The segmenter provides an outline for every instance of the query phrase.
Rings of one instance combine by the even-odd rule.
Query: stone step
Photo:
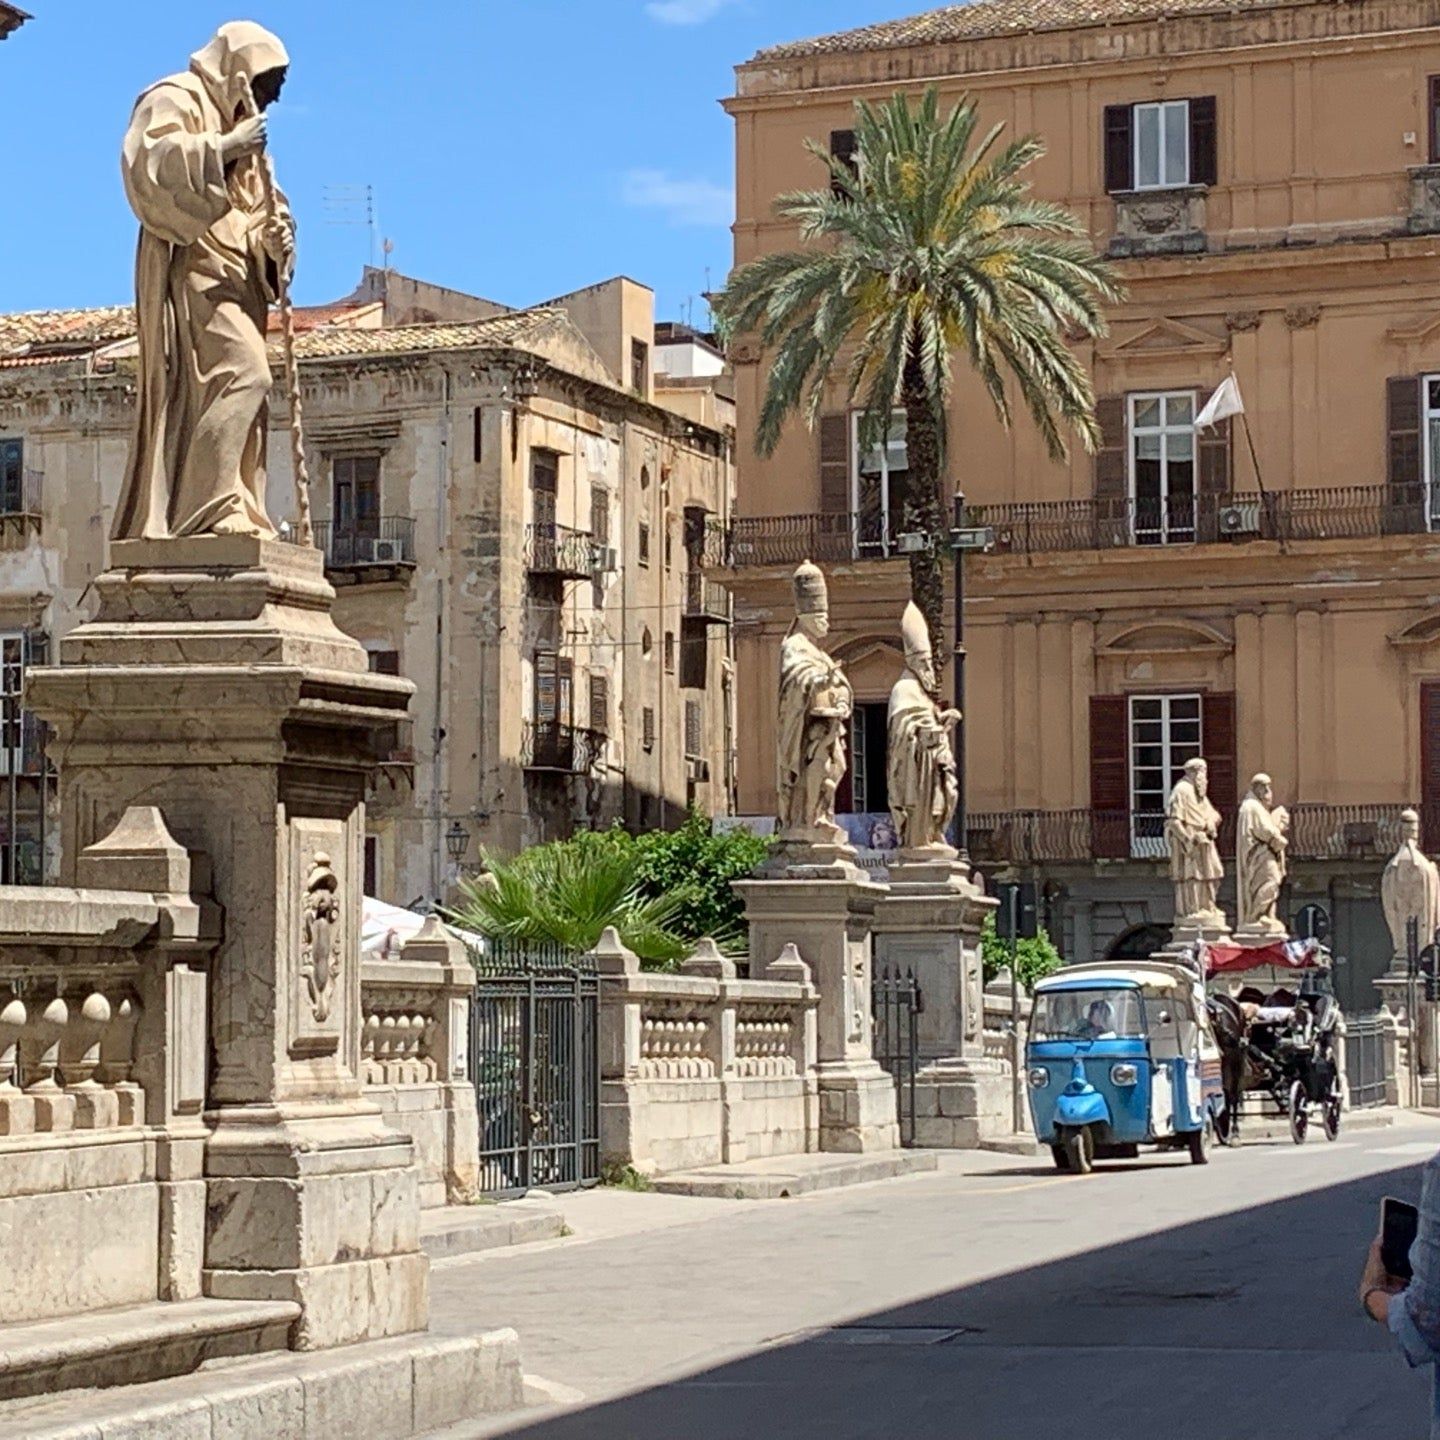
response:
[[[866,1154],[823,1153],[785,1156],[674,1173],[654,1178],[654,1189],[660,1193],[715,1198],[752,1199],[788,1198],[837,1187],[861,1184],[935,1170],[938,1162],[935,1152],[904,1149]]]
[[[101,1388],[185,1374],[212,1360],[286,1349],[289,1328],[300,1315],[300,1306],[294,1301],[244,1301],[196,1299],[129,1306],[0,1327],[0,1402],[64,1390]]]
[[[560,1238],[566,1231],[566,1221],[560,1211],[536,1207],[523,1200],[490,1205],[448,1206],[421,1212],[420,1246],[432,1260],[446,1259],[498,1248]]]
[[[525,1402],[516,1333],[508,1329],[468,1336],[433,1338],[422,1334],[305,1353],[294,1352],[233,1361],[197,1373],[95,1393],[64,1393],[0,1405],[0,1440],[188,1440],[214,1436],[246,1440],[279,1437],[296,1440],[405,1440],[519,1409]]]

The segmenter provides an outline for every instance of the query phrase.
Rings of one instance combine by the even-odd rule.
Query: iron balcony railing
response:
[[[43,472],[27,468],[17,474],[8,475],[0,485],[0,519],[12,521],[26,521],[38,526],[41,520],[43,509]]]
[[[1096,859],[1162,859],[1167,855],[1163,815],[1074,809],[1050,811],[973,812],[967,819],[967,843],[972,860],[979,864],[1044,864],[1087,863]],[[1335,805],[1299,803],[1289,807],[1290,820],[1288,857],[1293,861],[1383,859],[1396,849],[1402,836],[1401,815],[1406,805]],[[1236,815],[1224,812],[1218,842],[1223,856],[1233,855]]]
[[[338,524],[329,520],[315,522],[313,526],[315,545],[324,552],[326,566],[330,569],[346,569],[374,566],[415,565],[414,520],[410,517],[386,516],[367,521]]]
[[[524,721],[522,728],[521,762],[525,770],[579,775],[588,774],[600,763],[607,737],[602,732],[553,721]]]
[[[996,552],[1023,554],[1201,543],[1243,543],[1251,540],[1294,541],[1359,539],[1440,530],[1440,486],[1406,485],[1345,486],[1271,492],[1238,492],[1141,501],[1125,497],[967,506],[966,524],[994,529]],[[739,518],[733,521],[729,562],[737,567],[795,563],[807,558],[830,562],[892,557],[900,552],[898,521],[881,513],[840,512]]]
[[[586,578],[605,568],[603,561],[603,548],[591,533],[551,522],[534,522],[527,525],[525,535],[525,566],[531,573],[559,575],[572,578]]]
[[[725,586],[707,578],[700,570],[692,569],[685,574],[685,595],[684,618],[689,619],[700,619],[728,623],[731,618],[729,593]]]

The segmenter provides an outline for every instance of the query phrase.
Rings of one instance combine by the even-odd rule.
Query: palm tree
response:
[[[952,353],[962,351],[981,377],[1001,423],[1011,424],[1008,376],[1055,460],[1067,456],[1062,421],[1093,451],[1098,441],[1092,384],[1070,341],[1106,333],[1099,302],[1120,298],[1120,286],[1089,243],[1080,220],[1062,207],[1032,198],[1022,174],[1045,150],[1033,134],[999,147],[1000,124],[977,141],[977,106],[965,98],[942,118],[937,89],[930,87],[914,109],[901,92],[880,105],[856,104],[854,166],[807,141],[829,168],[828,188],[782,195],[775,204],[777,216],[797,222],[805,249],[769,254],[736,269],[716,303],[717,318],[728,335],[758,333],[770,366],[755,439],[762,453],[771,454],[792,411],[814,426],[832,376],[843,369],[847,407],[862,402],[861,444],[882,443],[897,405],[905,411],[909,481],[901,523],[926,537],[926,547],[910,554],[912,593],[928,624],[935,656],[942,657],[943,561],[948,551],[948,521],[942,485]]]
[[[486,859],[487,873],[461,883],[461,901],[446,917],[457,927],[496,938],[525,942],[552,942],[579,954],[593,949],[606,925],[616,927],[623,943],[651,966],[672,965],[688,953],[688,945],[672,926],[686,902],[682,892],[656,896],[645,892],[641,853],[623,832],[599,832],[531,847],[509,861]]]

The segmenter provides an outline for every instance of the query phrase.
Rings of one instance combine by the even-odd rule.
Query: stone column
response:
[[[734,883],[745,904],[749,923],[751,974],[763,974],[791,943],[809,967],[819,993],[817,1044],[821,1150],[853,1153],[893,1149],[899,1144],[895,1086],[873,1056],[871,929],[877,907],[889,888],[869,881],[852,866],[796,866],[776,877]]]
[[[915,1143],[924,1147],[965,1148],[1012,1131],[1008,1068],[1003,1061],[984,1056],[984,1003],[980,933],[985,918],[997,905],[970,876],[963,862],[904,856],[889,866],[889,894],[878,903],[873,927],[876,964],[894,971],[914,973],[923,1003],[918,1019],[919,1071],[916,1078]]]
[[[304,1307],[291,1344],[308,1349],[424,1328],[427,1316],[427,1261],[418,1246],[417,1176],[409,1137],[386,1129],[361,1091],[359,943],[365,786],[407,706],[410,684],[370,673],[361,646],[335,626],[320,551],[247,536],[203,537],[114,543],[110,569],[95,581],[98,614],[63,639],[59,666],[31,672],[28,703],[55,728],[67,884],[76,882],[77,857],[134,805],[157,806],[181,847],[208,856],[225,925],[210,974],[210,1076],[206,1092],[204,1289],[215,1298],[296,1300]]]

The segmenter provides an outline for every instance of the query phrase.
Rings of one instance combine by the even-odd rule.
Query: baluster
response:
[[[385,1013],[380,1019],[377,1049],[377,1054],[383,1083],[389,1085],[398,1084],[398,1074],[396,1063],[398,1017],[392,1013]]]
[[[378,1062],[377,1050],[380,1026],[380,1016],[376,1011],[370,1010],[365,1013],[362,1026],[361,1046],[363,1083],[367,1085],[377,1085],[382,1083],[383,1072]]]
[[[34,1100],[22,1093],[19,1084],[19,1045],[29,1019],[29,1013],[23,999],[12,989],[8,999],[0,1010],[0,1135],[30,1134],[34,1128]]]
[[[142,1010],[138,996],[128,988],[113,993],[110,999],[112,1018],[101,1039],[98,1078],[116,1096],[117,1122],[121,1127],[144,1123],[144,1090],[134,1080],[135,1038]]]
[[[25,1091],[35,1102],[35,1130],[46,1133],[68,1131],[73,1128],[75,1097],[64,1093],[56,1077],[59,1064],[60,1045],[69,1021],[69,1008],[63,996],[57,992],[32,1020],[28,1036],[21,1041],[22,1068],[28,1080]]]
[[[118,1101],[96,1078],[100,1064],[102,1037],[112,1018],[112,1008],[108,999],[97,989],[90,989],[77,1007],[72,1007],[60,1051],[60,1076],[74,1102],[74,1126],[80,1129],[112,1129],[118,1122]]]

